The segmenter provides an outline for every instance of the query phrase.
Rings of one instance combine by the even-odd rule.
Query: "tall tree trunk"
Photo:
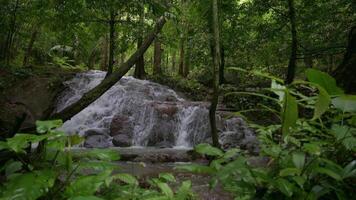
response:
[[[355,26],[351,28],[351,30],[349,36],[348,46],[342,62],[337,68],[334,72],[333,74],[337,81],[344,89],[347,93],[356,93],[356,80],[355,76],[356,66],[356,26]]]
[[[185,57],[184,62],[183,73],[183,77],[185,77],[186,78],[189,74],[190,70],[191,56],[191,46],[190,42],[192,42],[188,40],[187,42],[186,49]]]
[[[110,76],[112,74],[113,70],[114,62],[115,44],[115,21],[116,15],[113,10],[112,10],[110,14],[110,19],[109,23],[110,29],[109,39],[110,43],[109,52],[109,63],[106,77]]]
[[[172,73],[175,74],[176,72],[176,52],[177,51],[173,50],[172,61]]]
[[[103,38],[103,40],[101,50],[101,67],[100,67],[102,71],[107,71],[108,67],[108,50],[109,46],[108,43],[108,38],[106,34]]]
[[[298,47],[297,44],[297,40],[296,21],[296,17],[294,4],[294,0],[288,0],[289,16],[290,23],[291,27],[291,33],[292,39],[291,50],[290,61],[289,59],[288,70],[286,80],[286,84],[289,84],[293,82],[295,75],[296,68],[297,54]]]
[[[143,79],[146,73],[145,70],[145,66],[144,55],[142,55],[137,62],[135,68],[134,77],[139,79]],[[139,48],[142,44],[143,40],[144,28],[144,8],[142,3],[142,7],[140,10],[140,29],[137,44],[137,48]]]
[[[214,45],[213,68],[213,96],[211,101],[211,105],[209,111],[209,118],[211,130],[212,138],[213,145],[216,147],[220,147],[219,141],[218,138],[218,133],[216,125],[216,111],[219,98],[219,70],[221,58],[220,51],[220,34],[219,25],[218,4],[218,0],[212,0],[212,4],[213,22],[212,24],[213,28],[213,41]]]
[[[146,37],[141,47],[124,63],[120,66],[117,72],[115,72],[105,79],[97,86],[88,92],[84,94],[82,98],[75,103],[66,108],[62,111],[49,117],[52,119],[61,119],[64,121],[71,119],[75,115],[91,104],[108,90],[124,76],[132,67],[137,61],[147,50],[151,44],[155,39],[157,35],[162,29],[166,21],[165,17],[160,17],[155,26],[153,31]]]
[[[181,37],[180,42],[180,57],[179,64],[178,75],[182,76],[183,78],[184,74],[184,70],[185,66],[184,68],[185,62],[184,63],[185,53],[185,48],[184,50],[185,45],[185,41],[183,37]]]
[[[162,59],[162,51],[161,42],[159,38],[158,37],[155,39],[154,46],[154,62],[153,73],[154,75],[158,75],[162,73],[161,67]]]
[[[225,83],[224,68],[225,70],[225,51],[223,45],[221,48],[221,60],[219,70],[219,85],[221,85]]]
[[[5,45],[3,58],[4,58],[7,65],[8,65],[10,61],[12,45],[16,28],[17,18],[17,12],[19,8],[19,0],[16,0],[15,7],[12,14],[13,14],[12,17],[11,26],[9,31],[7,37]]]
[[[30,57],[31,57],[33,46],[36,40],[38,33],[38,27],[36,26],[34,26],[31,36],[30,40],[27,47],[24,57],[23,64],[24,67],[28,66]]]

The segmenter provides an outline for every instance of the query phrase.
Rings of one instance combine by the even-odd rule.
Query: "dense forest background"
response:
[[[201,1],[95,1],[43,1],[39,0],[29,1],[20,0],[12,1],[1,0],[1,60],[3,68],[11,66],[24,68],[39,65],[58,65],[67,63],[81,69],[100,69],[106,71],[119,66],[135,49],[157,18],[169,9],[173,18],[165,26],[159,37],[145,55],[142,64],[144,68],[136,76],[140,77],[144,74],[161,74],[179,76],[198,81],[206,85],[210,84],[212,79],[211,56],[211,11],[209,3]],[[289,1],[265,1],[253,0],[232,1],[228,0],[219,3],[220,11],[222,66],[220,73],[221,82],[236,84],[258,86],[260,81],[245,81],[249,78],[226,70],[230,67],[237,67],[249,70],[258,70],[271,73],[282,78],[287,77],[287,67],[291,56],[290,51],[296,51],[296,77],[303,77],[303,73],[306,68],[318,68],[331,73],[340,65],[347,47],[349,33],[355,22],[355,4],[352,0],[302,1],[297,0],[292,4],[295,16],[291,19]],[[295,39],[296,46],[291,45]],[[295,34],[291,32],[293,27]]]

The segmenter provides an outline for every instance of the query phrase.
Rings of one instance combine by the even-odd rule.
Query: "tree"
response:
[[[212,9],[213,21],[212,25],[213,33],[213,45],[214,49],[213,66],[213,96],[211,101],[211,105],[209,111],[209,116],[211,131],[213,144],[216,148],[220,146],[218,138],[218,134],[216,124],[216,112],[219,96],[219,71],[221,55],[220,54],[220,38],[219,23],[218,4],[218,0],[212,0]]]
[[[294,4],[294,0],[288,0],[289,17],[291,29],[291,35],[292,39],[291,48],[291,53],[289,62],[288,66],[288,70],[286,80],[286,84],[289,84],[293,82],[295,75],[296,68],[297,54],[298,44],[297,39],[296,20],[295,8]]]
[[[141,2],[141,6],[139,6],[139,27],[139,31],[137,41],[137,48],[139,48],[142,44],[143,40],[144,28],[145,24],[144,23],[144,19],[145,11],[144,6]],[[145,70],[145,63],[144,56],[141,56],[136,64],[134,76],[136,78],[143,79],[146,73]]]
[[[161,64],[162,66],[162,51],[163,53],[161,42],[159,37],[156,37],[155,41],[154,42],[154,60],[153,73],[154,75],[158,75],[162,73]]]
[[[355,76],[356,66],[356,26],[355,26],[350,29],[348,44],[346,54],[345,52],[344,58],[342,62],[334,72],[334,75],[338,82],[342,85],[346,92],[351,93],[356,93],[356,80]]]

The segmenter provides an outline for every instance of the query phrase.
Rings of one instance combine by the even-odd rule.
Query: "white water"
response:
[[[206,142],[210,137],[210,129],[208,117],[207,103],[190,102],[181,97],[174,91],[165,86],[145,80],[140,80],[129,77],[124,77],[102,96],[89,106],[64,124],[62,130],[69,134],[78,134],[83,136],[87,136],[91,132],[104,136],[104,142],[109,146],[113,146],[110,130],[111,123],[115,115],[127,120],[121,124],[128,127],[125,133],[130,137],[132,146],[154,146],[161,142],[169,142],[173,147],[188,148],[199,143]],[[91,71],[78,74],[71,80],[64,83],[68,88],[59,98],[56,112],[60,111],[80,99],[82,95],[99,84],[105,78],[105,73],[100,71]],[[234,128],[229,125],[228,120],[222,123],[220,132],[226,132],[231,133]]]

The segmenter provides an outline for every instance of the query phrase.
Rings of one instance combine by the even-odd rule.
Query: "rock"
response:
[[[148,139],[148,146],[156,146],[161,143],[161,144],[165,144],[165,146],[173,146],[175,141],[175,133],[174,135],[175,127],[175,122],[172,120],[164,120],[162,119],[153,126],[152,131]]]
[[[105,135],[105,132],[103,130],[99,129],[90,129],[86,131],[85,130],[84,136],[87,137],[98,135]]]
[[[134,127],[129,117],[127,116],[122,115],[118,114],[113,117],[110,127],[110,135],[113,136],[124,134],[130,136],[132,136],[134,128]]]
[[[161,116],[165,116],[170,118],[175,117],[173,116],[177,113],[178,109],[176,105],[174,104],[163,103],[161,104],[154,104],[155,109],[157,110],[159,115]]]
[[[172,143],[165,141],[161,141],[163,142],[159,142],[158,144],[154,145],[159,148],[173,148],[173,147]]]
[[[110,147],[110,137],[106,135],[93,135],[85,138],[85,141],[84,146],[88,148],[106,148]]]
[[[120,134],[122,135],[118,135],[114,136],[112,142],[114,146],[119,147],[130,147],[132,144],[132,139],[128,136],[124,134]]]

